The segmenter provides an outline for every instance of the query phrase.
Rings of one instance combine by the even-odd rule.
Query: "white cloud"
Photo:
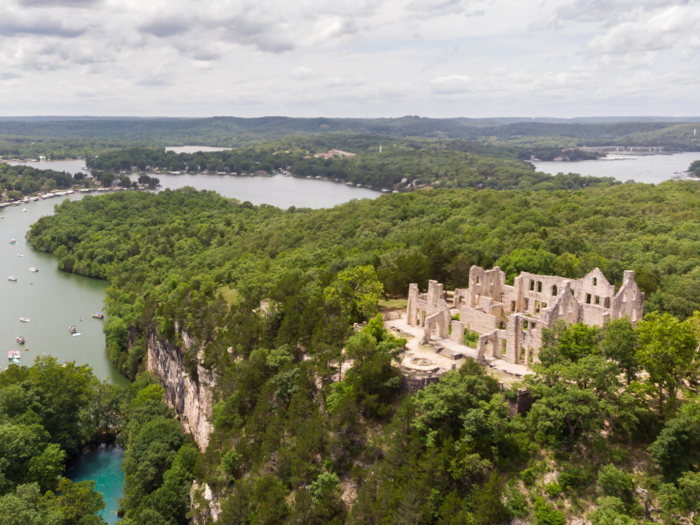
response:
[[[162,115],[281,114],[296,116],[386,116],[408,114],[440,116],[538,115],[571,116],[579,114],[678,112],[700,114],[696,60],[700,51],[700,0],[552,0],[535,4],[504,0],[218,0],[6,0],[0,10],[0,114],[73,113]]]

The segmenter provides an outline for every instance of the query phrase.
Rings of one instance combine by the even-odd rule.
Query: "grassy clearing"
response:
[[[223,286],[218,290],[221,294],[224,300],[230,305],[234,302],[237,297],[238,291],[228,286]]]
[[[407,298],[400,298],[396,299],[386,300],[379,300],[378,305],[379,310],[396,310],[403,309],[407,307]]]

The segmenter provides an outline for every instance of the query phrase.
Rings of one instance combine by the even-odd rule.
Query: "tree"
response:
[[[638,363],[649,374],[649,378],[642,384],[642,391],[656,398],[661,415],[671,415],[675,411],[678,393],[686,380],[696,381],[698,372],[698,344],[691,321],[682,322],[669,314],[660,314],[654,311],[638,323],[636,330],[639,337],[640,348],[637,354]]]
[[[52,511],[60,515],[62,520],[58,522],[62,525],[102,525],[106,523],[98,515],[105,507],[102,494],[94,490],[95,481],[84,481],[75,483],[65,478],[60,479],[56,496],[50,490],[44,497]]]
[[[598,500],[595,510],[592,511],[587,515],[593,525],[634,525],[638,523],[638,520],[628,515],[625,503],[618,498],[614,497],[603,497]]]
[[[692,472],[686,472],[677,480],[677,484],[664,484],[659,487],[658,497],[663,517],[669,522],[681,522],[676,519],[678,514],[686,515],[690,513],[696,513],[700,512],[700,473]]]
[[[603,339],[600,346],[603,353],[606,357],[615,360],[624,371],[628,386],[636,379],[636,375],[639,370],[639,365],[637,359],[637,353],[639,349],[639,337],[632,324],[627,318],[620,318],[607,323],[604,328],[603,333]]]
[[[547,367],[543,365],[535,365],[536,375],[527,376],[525,381],[536,400],[528,416],[538,433],[538,439],[559,439],[563,432],[567,431],[571,440],[580,432],[597,435],[603,427],[606,421],[610,421],[624,433],[629,433],[634,427],[636,420],[634,413],[634,400],[630,395],[621,391],[621,385],[617,377],[619,373],[616,363],[607,360],[601,356],[590,355],[572,363],[560,363]]]
[[[352,269],[338,273],[332,285],[324,289],[324,295],[327,302],[333,306],[339,308],[346,319],[351,322],[360,322],[368,319],[376,314],[377,303],[383,291],[383,285],[379,282],[374,266],[359,266]]]
[[[649,448],[649,452],[659,465],[667,481],[675,481],[685,472],[700,472],[700,402],[696,399],[683,406],[673,418],[667,421],[665,426],[654,443]]]
[[[491,525],[503,522],[506,517],[505,509],[501,500],[503,491],[501,477],[494,471],[489,477],[487,482],[476,490],[472,498],[472,504],[471,511],[474,518],[475,525]]]

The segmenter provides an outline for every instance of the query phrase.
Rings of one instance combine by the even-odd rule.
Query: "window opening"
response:
[[[511,301],[511,312],[515,312],[516,308],[516,301]]]
[[[538,281],[537,284],[537,289],[538,293],[541,293],[543,288],[542,282],[540,281]]]
[[[604,300],[604,307],[606,308],[610,308],[610,298],[608,297],[607,296]]]
[[[502,355],[505,355],[507,352],[507,341],[505,338],[502,342]]]
[[[530,299],[526,298],[524,300],[524,310],[527,311],[529,307],[529,300]]]
[[[593,279],[593,286],[597,286],[597,279],[595,276]]]
[[[540,309],[541,305],[539,301],[535,301],[535,313],[538,314],[540,313]]]
[[[596,305],[600,305],[600,298],[599,296],[595,296],[595,301],[594,301]]]
[[[476,284],[480,284],[480,278],[478,275],[476,278]]]
[[[530,280],[530,290],[533,291],[535,290],[535,282],[534,280]]]
[[[553,296],[557,296],[558,294],[558,290],[556,285],[553,285],[551,291],[551,295]]]
[[[523,330],[527,330],[528,326],[528,321],[526,320],[524,320],[523,325]]]
[[[591,296],[592,298],[591,294],[586,294],[586,304],[591,304]]]

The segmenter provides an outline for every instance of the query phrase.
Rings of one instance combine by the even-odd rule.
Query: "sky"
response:
[[[455,117],[698,116],[700,111],[700,0],[545,0],[541,2],[498,0],[4,0],[0,1],[0,116],[60,115],[205,117],[222,115],[246,117],[281,115],[293,117],[396,117],[406,115],[430,117]]]

